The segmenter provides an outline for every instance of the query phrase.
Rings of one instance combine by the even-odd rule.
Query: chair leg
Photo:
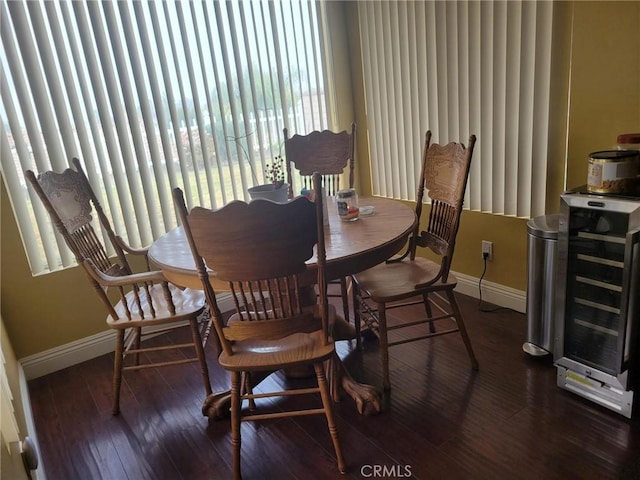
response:
[[[338,465],[338,469],[341,473],[345,473],[346,467],[339,440],[337,427],[335,421],[333,410],[332,400],[327,380],[326,380],[324,367],[323,363],[315,363],[314,367],[325,413],[330,434],[336,455]]]
[[[341,295],[343,306],[343,313],[345,321],[349,323],[350,319],[349,303],[348,288],[347,277],[342,277],[340,280],[340,285]]]
[[[429,299],[428,293],[424,293],[423,296],[423,300],[426,314],[429,319],[433,318],[433,315],[431,305]],[[429,333],[433,334],[436,330],[435,331],[435,326],[433,321],[428,321],[429,327]]]
[[[384,391],[388,391],[391,389],[389,367],[389,355],[388,338],[386,312],[386,305],[383,303],[376,303],[378,313],[379,345],[381,356],[383,383],[383,387]]]
[[[231,374],[231,429],[232,455],[232,460],[234,475],[235,480],[241,480],[241,435],[240,431],[241,427],[241,404],[240,400],[241,382],[242,373],[233,371]]]
[[[360,290],[356,281],[352,281],[352,301],[353,305],[354,321],[356,340],[356,345],[357,349],[362,349],[361,326],[360,297]]]
[[[206,396],[212,395],[212,388],[210,382],[208,367],[200,333],[197,318],[190,319],[190,324],[192,336],[192,340],[194,344],[195,352],[200,365],[200,370],[204,385],[205,386]]]
[[[119,404],[122,378],[123,358],[125,329],[118,329],[116,333],[116,345],[114,355],[113,387],[113,403],[112,414],[117,416],[120,412]]]
[[[453,290],[447,290],[447,296],[455,317],[456,322],[469,356],[472,368],[472,369],[477,370],[479,369],[479,365],[474,353],[463,319],[462,315],[456,300],[454,294]]]
[[[334,355],[329,360],[324,361],[325,373],[326,377],[329,387],[329,391],[332,399],[336,403],[340,401],[340,386],[341,377],[338,371],[338,367],[336,363],[337,359]]]
[[[241,395],[247,394],[249,395],[253,394],[252,382],[251,373],[249,372],[242,372],[242,388]],[[250,411],[255,411],[256,407],[255,398],[249,398],[248,401]]]
[[[142,331],[142,327],[137,327],[139,328],[135,328],[134,337],[134,348],[136,351],[134,355],[134,364],[136,365],[140,365],[140,355],[139,351],[141,347]]]

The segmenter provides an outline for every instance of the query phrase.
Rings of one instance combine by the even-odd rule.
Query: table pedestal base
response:
[[[230,418],[231,397],[230,390],[224,392],[214,393],[208,396],[205,400],[202,407],[202,414],[207,417],[210,421]]]
[[[340,385],[344,391],[348,395],[354,400],[358,413],[367,416],[375,415],[381,412],[381,407],[380,398],[377,391],[373,386],[356,382],[345,369],[343,364],[338,357],[337,362],[338,375],[340,378]],[[340,399],[334,398],[335,402]]]

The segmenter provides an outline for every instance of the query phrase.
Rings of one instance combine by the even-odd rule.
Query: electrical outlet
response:
[[[484,260],[485,256],[488,261],[492,260],[493,256],[493,242],[484,240],[482,242],[482,257]]]

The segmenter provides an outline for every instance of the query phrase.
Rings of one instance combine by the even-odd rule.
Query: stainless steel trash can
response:
[[[540,216],[530,219],[527,225],[528,236],[527,241],[528,250],[527,275],[526,311],[527,319],[527,340],[523,345],[523,350],[527,353],[534,356],[541,356],[553,353],[554,331],[554,298],[556,285],[557,243],[561,214],[552,214]]]

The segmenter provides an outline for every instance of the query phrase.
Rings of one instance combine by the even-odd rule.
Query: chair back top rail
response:
[[[290,186],[292,197],[293,181],[292,165],[300,173],[303,187],[311,188],[311,177],[314,172],[320,173],[323,178],[323,185],[328,194],[333,195],[340,189],[340,176],[348,166],[349,178],[349,187],[353,187],[354,183],[355,151],[355,139],[356,125],[352,122],[351,131],[334,132],[329,130],[315,131],[305,135],[295,134],[289,138],[288,129],[284,129],[287,180]]]

